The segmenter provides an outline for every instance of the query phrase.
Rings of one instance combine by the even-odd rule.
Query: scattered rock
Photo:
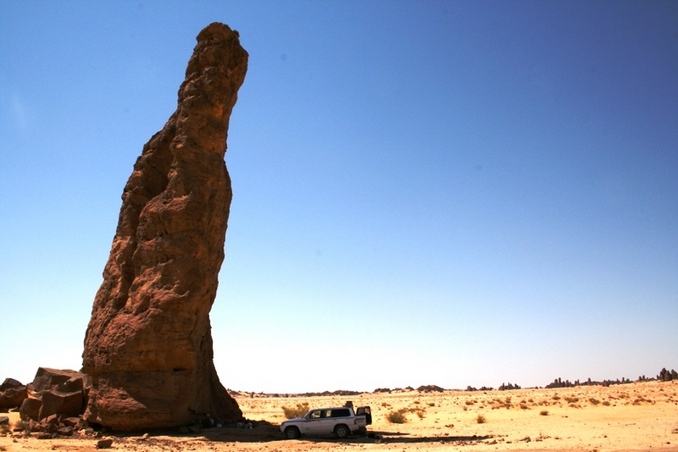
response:
[[[44,419],[43,424],[58,425],[59,423],[59,419],[57,415],[55,414],[53,414]]]
[[[59,428],[56,433],[61,436],[72,436],[73,434],[73,427],[65,426],[60,428]]]
[[[111,448],[113,443],[113,439],[108,438],[106,439],[101,439],[97,441],[96,446],[97,449],[106,449]]]
[[[79,417],[68,417],[63,419],[62,423],[67,426],[78,428],[78,429],[83,427],[84,425],[83,420]]]
[[[51,434],[55,434],[58,432],[59,428],[58,422],[57,424],[47,424],[43,422],[38,424],[40,431],[44,431]]]
[[[210,413],[218,421],[239,421],[243,416],[237,404],[220,382],[213,363],[213,347],[209,314],[217,292],[218,276],[224,256],[224,243],[232,192],[224,159],[229,118],[247,69],[248,54],[240,45],[238,33],[224,24],[212,23],[198,34],[196,47],[186,69],[186,78],[179,90],[177,110],[145,146],[124,189],[118,225],[104,273],[104,280],[94,300],[91,318],[86,332],[82,371],[94,378],[84,419],[112,429],[133,431],[177,427],[199,421],[201,413]]]
[[[29,419],[28,421],[24,421],[25,425],[30,432],[44,432],[46,429],[46,425],[36,421]]]

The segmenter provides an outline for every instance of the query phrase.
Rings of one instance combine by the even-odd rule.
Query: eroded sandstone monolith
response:
[[[243,414],[220,382],[213,364],[213,350],[209,313],[216,295],[219,271],[224,258],[224,244],[232,192],[224,159],[229,118],[246,73],[248,54],[240,45],[238,33],[223,24],[213,23],[200,32],[186,71],[186,77],[179,90],[177,109],[162,129],[145,146],[124,189],[118,224],[109,259],[104,270],[104,280],[96,295],[84,343],[83,372],[93,377],[85,416],[88,421],[117,430],[141,430],[185,425],[199,420],[206,413],[223,422],[240,420]]]

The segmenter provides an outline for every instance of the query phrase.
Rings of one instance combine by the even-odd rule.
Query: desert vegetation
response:
[[[407,415],[409,413],[416,414],[419,419],[424,419],[426,410],[421,407],[409,407],[407,408],[403,408],[389,412],[386,417],[389,422],[393,424],[402,424],[408,422]],[[422,402],[414,400],[413,404],[418,405]]]
[[[393,424],[403,424],[407,422],[407,420],[405,413],[406,415],[407,409],[399,409],[401,410],[395,410],[390,412],[386,415],[387,421]]]
[[[310,409],[309,403],[307,401],[302,403],[298,403],[293,407],[287,406],[283,406],[282,409],[286,419],[291,419],[301,417],[305,415]]]

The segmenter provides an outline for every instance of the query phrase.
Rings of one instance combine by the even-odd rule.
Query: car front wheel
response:
[[[298,428],[293,426],[289,427],[287,427],[284,432],[287,439],[296,439],[300,437],[300,432]]]

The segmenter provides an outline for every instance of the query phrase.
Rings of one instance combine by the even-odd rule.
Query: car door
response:
[[[332,432],[332,427],[328,425],[332,422],[328,415],[329,410],[323,409],[318,409],[310,412],[307,416],[306,422],[304,422],[305,434],[316,435],[326,434],[328,427]]]
[[[317,427],[317,422],[320,418],[320,414],[321,414],[320,410],[312,410],[304,417],[304,421],[300,427],[303,434],[313,434]]]
[[[324,435],[332,433],[334,429],[335,421],[332,417],[332,409],[321,410],[321,417],[318,423],[318,428],[317,433],[320,435]]]
[[[366,418],[366,425],[371,425],[372,423],[372,419],[371,410],[369,406],[365,406],[361,407],[358,407],[356,411],[356,415],[364,415]]]

